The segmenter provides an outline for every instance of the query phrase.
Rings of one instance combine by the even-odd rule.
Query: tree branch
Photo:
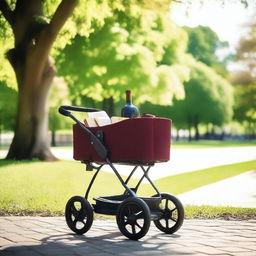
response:
[[[72,13],[74,9],[78,2],[78,0],[63,0],[58,7],[49,25],[50,27],[50,32],[56,36],[58,36],[57,35],[65,23],[68,18]]]
[[[7,20],[10,25],[12,25],[13,21],[13,13],[8,4],[5,0],[0,0],[0,10],[2,13],[5,19]]]
[[[62,1],[57,8],[52,18],[50,23],[41,33],[38,38],[38,45],[43,44],[44,49],[46,50],[50,50],[59,32],[65,23],[66,21],[72,13],[78,2],[78,0],[62,0]]]
[[[42,74],[44,68],[45,62],[47,59],[52,46],[59,32],[65,23],[66,21],[72,13],[78,2],[78,0],[62,0],[58,7],[57,8],[52,18],[50,23],[46,27],[46,28],[41,31],[39,35],[36,39],[34,48],[33,46],[31,47],[35,49],[34,54],[29,55],[31,56],[33,60],[31,64],[32,66],[36,64],[38,69],[41,70],[38,72]],[[38,60],[40,60],[40,63],[38,63]],[[37,63],[32,63],[35,62]]]

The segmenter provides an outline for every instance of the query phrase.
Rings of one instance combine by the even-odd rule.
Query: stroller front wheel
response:
[[[117,226],[118,224],[119,229],[123,235],[132,240],[137,240],[145,236],[149,229],[151,220],[150,217],[150,211],[148,206],[142,199],[138,198],[127,198],[127,199],[123,201],[120,205],[118,209],[118,212],[116,216]]]
[[[179,199],[172,195],[167,193],[161,193],[162,200],[161,201],[159,207],[162,214],[161,218],[157,220],[154,220],[154,223],[157,228],[163,232],[169,234],[171,234],[175,232],[182,226],[184,218],[184,209],[182,204],[179,200]]]
[[[75,196],[71,198],[70,198],[66,205],[65,214],[65,216],[67,224],[71,230],[80,235],[84,234],[85,233],[90,229],[93,222],[93,210],[91,204],[84,198],[80,196]]]

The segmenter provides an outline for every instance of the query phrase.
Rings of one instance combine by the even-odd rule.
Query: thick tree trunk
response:
[[[18,160],[27,159],[38,158],[42,160],[54,160],[56,159],[50,151],[50,142],[48,134],[48,105],[47,105],[49,90],[55,74],[55,70],[49,58],[48,58],[42,74],[38,80],[38,74],[33,73],[33,68],[30,72],[23,74],[19,77],[20,73],[16,72],[19,89],[17,120],[14,137],[7,156],[7,159],[14,159]],[[20,70],[18,66],[16,70]]]
[[[7,56],[15,72],[19,90],[18,107],[15,134],[7,156],[8,159],[15,159],[19,160],[24,159],[38,158],[44,160],[52,160],[56,159],[52,154],[50,150],[50,142],[48,136],[48,108],[47,103],[49,90],[55,74],[55,69],[49,58],[50,51],[55,40],[59,32],[79,1],[77,0],[62,0],[58,6],[49,23],[39,18],[43,16],[43,1],[37,0],[16,1],[14,9],[10,8],[9,3],[5,0],[0,0],[0,9],[1,13],[12,28],[14,39],[14,48],[9,51]]]

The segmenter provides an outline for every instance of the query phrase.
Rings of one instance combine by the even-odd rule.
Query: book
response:
[[[114,116],[110,118],[106,112],[104,111],[100,111],[98,112],[89,112],[87,113],[88,117],[84,120],[85,125],[88,127],[95,127],[108,125],[112,123],[120,122],[120,121],[128,119],[128,118],[118,116]]]
[[[116,123],[121,121],[124,120],[129,119],[125,117],[116,116],[112,116],[111,119],[111,123]]]
[[[94,118],[87,117],[84,121],[85,126],[88,127],[97,127],[98,125],[95,120]]]

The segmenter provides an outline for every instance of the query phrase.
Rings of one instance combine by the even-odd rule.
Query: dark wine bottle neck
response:
[[[126,91],[126,102],[127,104],[131,104],[132,102],[132,98],[131,91],[127,90],[129,91]]]

